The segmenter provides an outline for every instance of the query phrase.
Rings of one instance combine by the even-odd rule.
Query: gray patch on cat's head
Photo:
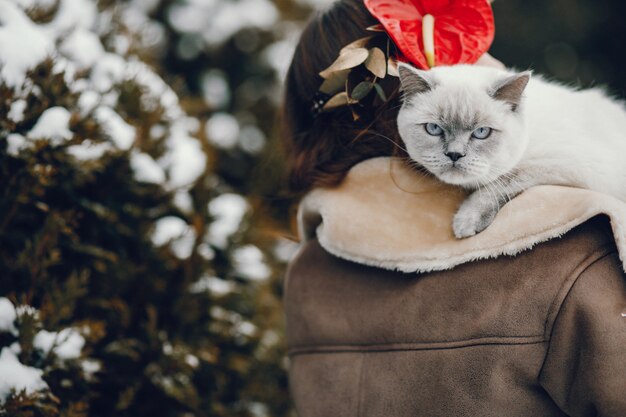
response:
[[[477,128],[482,127],[482,123],[488,120],[489,116],[484,109],[475,105],[465,92],[452,92],[443,100],[437,100],[436,113],[438,117],[438,124],[448,132],[454,134],[458,134],[462,132],[472,131]]]
[[[511,105],[512,110],[516,111],[520,104],[525,90],[532,75],[532,71],[527,71],[510,76],[498,82],[494,87],[493,92],[491,92],[491,96],[496,100],[503,101]]]
[[[419,94],[431,91],[435,86],[433,81],[431,80],[426,71],[422,71],[408,64],[400,63],[398,67],[399,76],[401,84],[401,90],[405,96]]]
[[[420,71],[407,66],[404,73],[405,96],[398,117],[398,129],[410,157],[443,181],[471,188],[491,181],[510,170],[519,160],[527,144],[523,109],[519,105],[530,76],[529,72],[515,75],[498,70],[468,66],[438,67],[428,71]],[[429,135],[424,127],[428,123],[435,123],[443,129],[443,134],[439,136]],[[493,129],[491,135],[485,139],[477,139],[472,135],[475,130],[484,127]]]

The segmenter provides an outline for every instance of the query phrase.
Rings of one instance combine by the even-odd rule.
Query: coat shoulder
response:
[[[306,242],[289,266],[285,296],[289,341],[292,346],[335,344],[368,344],[417,342],[425,344],[483,340],[547,340],[554,320],[570,289],[578,277],[599,259],[617,251],[607,217],[599,216],[575,228],[563,236],[537,245],[532,249],[516,255],[465,263],[447,271],[424,273],[403,273],[362,265],[335,257],[324,250],[315,238]],[[321,314],[311,314],[315,311],[325,312]]]

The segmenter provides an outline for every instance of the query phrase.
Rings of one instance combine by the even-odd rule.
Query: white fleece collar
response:
[[[480,259],[494,258],[503,255],[514,255],[537,244],[560,236],[593,217],[603,213],[609,217],[621,260],[626,272],[626,203],[608,195],[582,189],[559,186],[539,186],[531,188],[504,206],[492,224],[484,232],[467,239],[457,240],[452,233],[452,217],[466,196],[465,192],[411,169],[399,159],[383,157],[367,160],[353,167],[341,185],[332,189],[315,189],[303,199],[298,214],[300,235],[305,241],[316,236],[323,248],[336,256],[362,264],[406,272],[424,272],[450,269],[461,264]]]

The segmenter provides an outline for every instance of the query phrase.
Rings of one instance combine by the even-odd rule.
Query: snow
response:
[[[241,320],[241,315],[235,312],[230,311],[223,308],[219,306],[212,306],[209,311],[210,314],[214,319],[226,321],[233,321]]]
[[[130,165],[133,171],[135,179],[140,182],[162,184],[165,180],[165,173],[162,169],[151,156],[145,153],[137,152],[132,152],[130,159]]]
[[[141,104],[143,109],[147,111],[155,110],[158,104],[165,109],[165,117],[171,120],[174,120],[184,115],[179,105],[178,97],[174,92],[151,68],[141,61],[131,60],[126,63],[125,69],[121,79],[128,80],[132,80],[140,86],[144,88],[145,93],[142,96]]]
[[[248,209],[248,204],[244,197],[237,194],[229,193],[225,193],[211,200],[208,205],[208,212],[215,219],[209,227],[208,236],[209,242],[219,248],[225,248],[230,237],[239,230],[241,222]]]
[[[259,402],[250,402],[246,404],[247,408],[247,409],[250,413],[252,417],[270,417],[271,415],[269,408],[267,405]]]
[[[109,107],[102,106],[95,110],[95,117],[101,125],[105,132],[120,150],[127,150],[131,148],[134,142],[136,133],[135,128],[122,119],[122,117]]]
[[[126,68],[126,63],[121,56],[111,53],[105,53],[96,63],[94,67],[92,68],[91,79],[92,84],[96,90],[101,93],[109,91],[114,85],[122,81]]]
[[[96,360],[90,359],[86,359],[81,361],[81,367],[84,373],[89,377],[93,376],[96,372],[99,372],[102,368],[102,366],[100,362]]]
[[[67,328],[57,332],[51,332],[44,330],[39,331],[35,336],[33,343],[34,347],[46,353],[50,352],[52,350],[59,359],[66,360],[76,359],[80,357],[82,348],[84,347],[85,339],[75,329]]]
[[[27,140],[22,135],[15,133],[7,135],[7,151],[9,155],[16,156],[23,150],[27,147]]]
[[[282,81],[286,78],[289,66],[297,44],[298,36],[294,35],[293,37],[281,40],[270,45],[262,52],[262,57],[267,64],[272,67],[278,76],[278,79]]]
[[[194,230],[190,228],[185,235],[171,243],[170,247],[175,256],[181,259],[187,259],[192,254],[196,239],[196,234]]]
[[[249,337],[253,336],[258,332],[258,328],[254,324],[247,320],[240,314],[234,311],[228,310],[218,306],[212,306],[209,311],[211,316],[216,320],[226,322],[232,325],[230,329],[229,329],[232,335],[236,337]]]
[[[190,285],[189,290],[192,293],[196,294],[208,292],[214,295],[219,296],[224,296],[231,293],[235,291],[236,286],[233,282],[229,281],[216,277],[208,275],[204,275],[196,281]]]
[[[150,132],[149,132],[151,140],[152,139],[159,139],[163,138],[166,134],[167,130],[163,124],[155,124],[150,128]]]
[[[64,80],[68,85],[71,91],[77,91],[80,86],[81,86],[81,82],[76,83],[76,76],[77,68],[75,64],[64,57],[55,53],[54,59],[52,62],[52,73],[57,74],[62,74]]]
[[[163,108],[165,121],[164,128],[166,151],[155,162],[149,155],[131,154],[131,164],[138,180],[164,185],[169,191],[189,187],[205,172],[207,160],[199,140],[195,136],[200,125],[197,120],[186,116],[175,93],[152,68],[135,58],[126,59],[118,54],[105,52],[95,27],[106,27],[111,18],[110,13],[98,15],[96,4],[90,0],[59,0],[59,9],[51,22],[38,25],[32,22],[19,7],[7,0],[0,0],[0,75],[12,85],[19,84],[24,80],[25,72],[50,55],[55,57],[54,72],[64,72],[73,91],[80,94],[78,104],[80,114],[85,118],[92,112],[102,129],[118,150],[127,151],[134,146],[137,130],[114,110],[118,104],[120,84],[127,81],[136,83],[142,92],[139,100],[143,110],[150,111]],[[69,125],[71,113],[63,107],[54,107],[44,112],[26,137],[30,139],[51,139],[55,145],[73,138]],[[87,142],[70,146],[66,150],[80,162],[97,159],[112,148],[106,145]],[[123,18],[130,27],[151,27],[151,36],[164,29],[153,25],[151,19],[137,9],[145,6],[138,3],[133,7],[120,8]],[[9,152],[14,156],[29,144],[20,136],[12,136],[9,145]],[[22,119],[26,104],[22,99],[12,106],[9,116],[17,123]],[[211,89],[223,96],[220,101],[229,100],[228,86],[220,85],[219,79],[214,77]],[[73,80],[80,70],[90,70],[88,79]],[[17,0],[24,9],[32,8],[35,0]],[[54,55],[55,40],[59,43],[59,55]],[[129,43],[128,39],[120,39],[118,43]],[[129,49],[120,44],[119,49]]]
[[[185,361],[190,367],[195,369],[196,367],[197,369],[200,364],[199,358],[194,355],[189,354],[185,355]]]
[[[112,90],[108,92],[101,95],[100,98],[100,105],[105,107],[114,108],[119,104],[119,99],[120,93],[118,89],[112,89]]]
[[[104,154],[113,150],[114,148],[111,143],[105,142],[97,143],[87,139],[81,143],[76,145],[72,145],[66,148],[66,152],[79,161],[92,161],[100,159]]]
[[[78,106],[82,115],[85,116],[89,113],[95,109],[100,101],[100,95],[95,91],[91,90],[83,91],[79,98],[78,102]]]
[[[95,26],[98,10],[95,2],[91,0],[59,0],[59,9],[55,15],[53,20],[47,25],[47,29],[60,35],[66,34],[75,28],[81,28],[90,29]]]
[[[243,320],[233,325],[233,333],[237,336],[243,335],[244,336],[251,337],[255,335],[257,331],[257,327],[252,323],[248,321],[243,321]]]
[[[237,144],[240,132],[240,126],[236,118],[230,114],[223,112],[217,112],[212,115],[206,123],[205,130],[206,135],[210,143],[221,149],[230,149],[236,146]]]
[[[245,0],[225,1],[207,0],[203,1],[187,0],[189,1],[176,3],[168,8],[167,15],[169,22],[176,31],[183,34],[199,34],[208,46],[217,46],[222,44],[242,29],[249,27],[268,30],[276,23],[279,17],[279,12],[272,2],[268,0]]]
[[[8,86],[18,87],[24,82],[26,72],[36,66],[52,53],[54,49],[54,38],[46,34],[44,30],[33,23],[18,7],[7,0],[0,0],[0,79],[4,80]]]
[[[162,350],[165,355],[172,355],[174,351],[172,344],[165,342],[162,347]]]
[[[154,11],[158,6],[160,4],[158,0],[131,0],[131,4],[136,7],[140,9],[145,13],[150,13]]]
[[[208,106],[214,109],[223,109],[229,105],[231,98],[231,94],[229,85],[226,76],[224,72],[216,69],[213,69],[204,73],[201,79],[201,86],[204,99]]]
[[[39,311],[35,308],[29,305],[20,305],[16,307],[16,312],[18,317],[20,317],[26,315],[36,318],[40,317],[39,316]]]
[[[241,0],[237,1],[220,2],[218,10],[210,17],[210,24],[206,24],[202,34],[206,43],[210,45],[220,45],[242,29],[248,27],[255,27],[261,29],[270,29],[277,21],[279,16],[278,11],[274,5],[268,0]]]
[[[159,164],[167,170],[169,179],[168,185],[173,188],[186,187],[191,185],[205,172],[207,160],[199,141],[191,135],[191,131],[196,129],[198,122],[194,119],[187,118],[177,122],[171,126],[171,132],[170,136],[167,140],[167,150],[164,156],[159,159]]]
[[[298,3],[302,4],[315,9],[319,10],[323,10],[327,8],[337,0],[297,0]]]
[[[162,246],[169,243],[171,251],[180,259],[187,259],[191,254],[197,237],[195,232],[183,219],[173,216],[170,216],[159,219],[155,224],[155,228],[151,236],[151,240],[155,246]]]
[[[69,128],[71,116],[70,112],[63,107],[56,106],[49,108],[43,112],[32,129],[28,132],[27,137],[31,139],[50,139],[54,144],[59,144],[72,138],[73,134]]]
[[[215,251],[211,246],[211,245],[205,242],[198,245],[197,249],[197,253],[204,259],[208,261],[211,261],[215,259],[215,255],[216,255]]]
[[[9,332],[13,334],[17,334],[17,330],[15,327],[14,322],[17,317],[14,305],[12,303],[9,299],[0,296],[0,333],[5,332]]]
[[[256,126],[252,125],[248,125],[241,129],[240,138],[240,145],[241,149],[248,153],[253,155],[257,154],[262,151],[266,144],[266,137],[262,130]]]
[[[253,245],[245,245],[233,251],[232,255],[234,268],[239,275],[250,280],[257,281],[266,280],[271,274],[271,270],[268,265],[264,262],[264,258],[263,254],[259,248]]]
[[[272,330],[266,330],[263,334],[263,335],[261,339],[261,344],[265,347],[269,347],[277,345],[281,341],[281,337],[280,336],[276,331]]]
[[[9,347],[9,348],[15,355],[19,355],[21,352],[21,347],[19,343],[17,342],[13,342]]]
[[[290,261],[296,253],[300,246],[299,244],[293,241],[284,238],[280,238],[275,244],[273,251],[275,258],[281,262],[286,263]]]
[[[183,33],[200,32],[208,22],[206,20],[205,14],[207,9],[210,10],[214,9],[215,1],[207,1],[207,4],[203,8],[201,4],[196,6],[183,3],[176,4],[170,7],[167,15],[169,22],[178,32]]]
[[[176,45],[176,55],[183,60],[191,60],[197,57],[203,51],[204,45],[202,39],[196,34],[182,34],[179,40]]]
[[[182,218],[171,216],[170,216],[159,219],[155,224],[155,229],[152,234],[151,239],[154,245],[158,246],[162,246],[167,243],[184,235],[189,227],[189,226]]]
[[[193,210],[193,200],[191,196],[188,191],[184,190],[178,190],[174,195],[173,202],[175,206],[185,214],[191,214]]]
[[[30,9],[36,6],[46,9],[49,9],[54,6],[56,0],[13,0],[13,2],[19,6],[24,10]]]
[[[7,115],[10,120],[17,123],[23,121],[24,115],[24,111],[27,107],[27,103],[24,99],[19,99],[14,101],[11,105],[10,111]]]
[[[20,363],[15,353],[11,349],[4,347],[0,353],[0,375],[10,375],[10,378],[0,378],[0,402],[6,401],[12,389],[18,391],[25,390],[27,394],[31,394],[37,391],[49,388],[42,378],[43,371],[38,369],[26,366]]]
[[[125,55],[128,53],[131,46],[131,41],[126,34],[118,34],[113,36],[113,50],[116,54]]]
[[[97,35],[87,30],[79,28],[73,31],[71,35],[64,40],[59,49],[61,53],[74,62],[80,70],[92,67],[104,53],[104,49]]]
[[[128,50],[132,41],[136,41],[138,48],[146,50],[152,49],[158,53],[162,53],[166,46],[167,38],[166,30],[163,24],[148,17],[145,10],[139,10],[143,7],[131,7],[133,6],[122,9],[122,22],[128,27],[133,29],[132,37],[131,41],[130,34],[122,34],[115,36],[114,41],[115,53],[125,54]]]

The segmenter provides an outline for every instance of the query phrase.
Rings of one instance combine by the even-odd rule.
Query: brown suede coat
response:
[[[502,255],[495,258],[462,263],[450,270],[427,273],[391,271],[342,259],[326,251],[314,237],[307,240],[290,266],[285,287],[285,304],[289,350],[291,393],[300,417],[314,417],[525,416],[591,416],[626,417],[626,279],[607,217],[599,216],[576,227],[560,238],[551,239],[515,256]]]

